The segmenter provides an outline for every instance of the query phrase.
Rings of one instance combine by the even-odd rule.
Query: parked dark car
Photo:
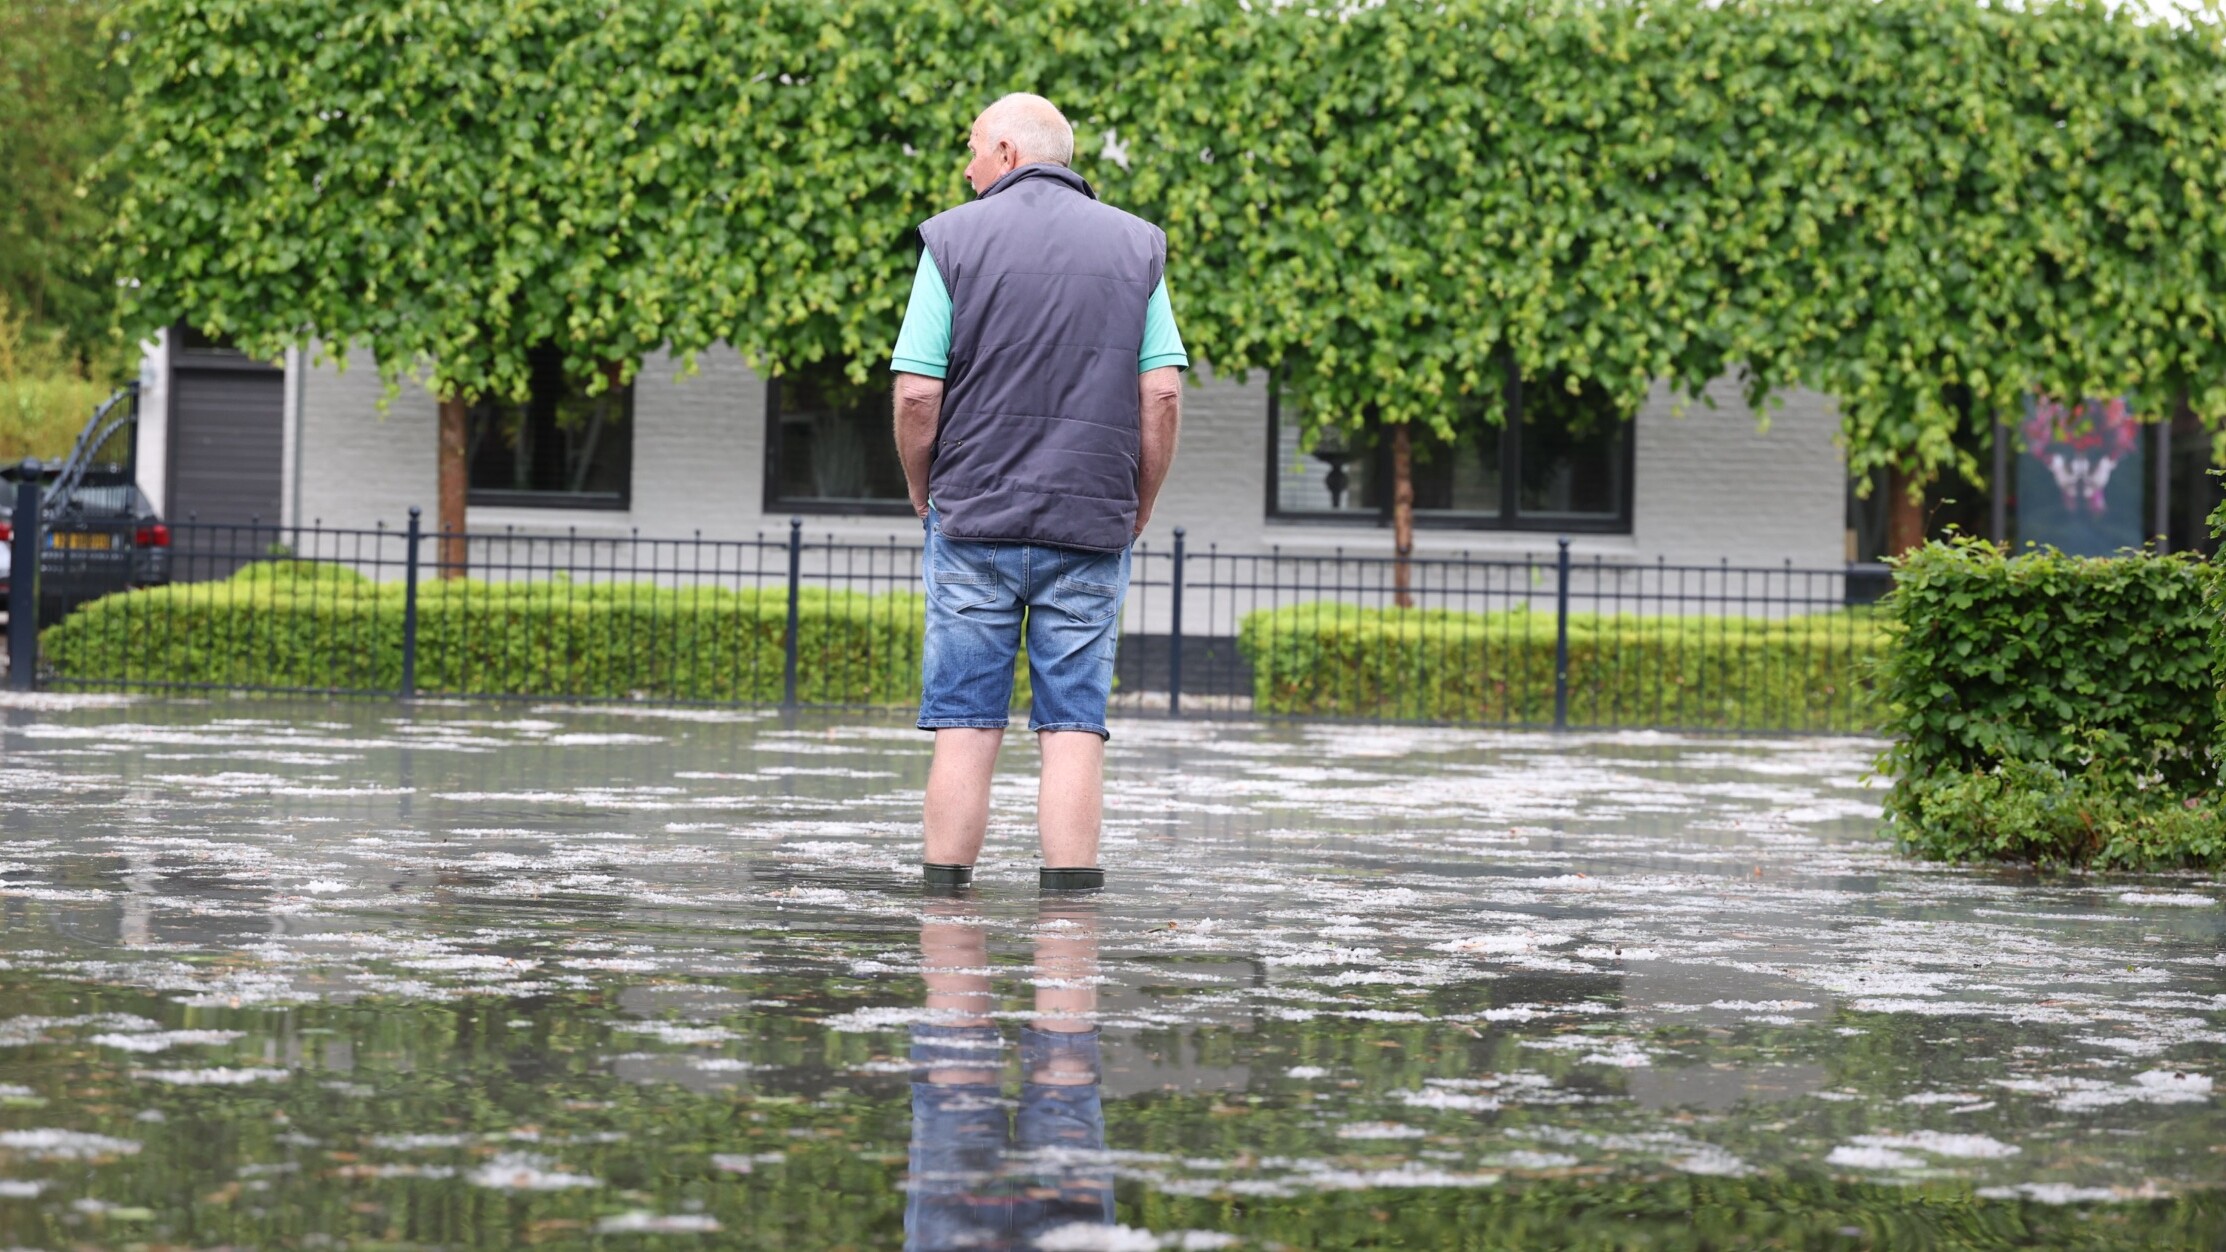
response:
[[[170,575],[170,532],[136,484],[138,393],[135,385],[114,395],[97,410],[63,463],[42,469],[39,623],[47,626],[89,600],[118,591],[168,582]],[[16,485],[23,477],[22,465],[0,468],[0,597],[4,597],[11,579]]]

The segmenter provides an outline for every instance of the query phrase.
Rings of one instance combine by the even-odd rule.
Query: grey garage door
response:
[[[205,352],[182,353],[174,360],[169,431],[169,494],[165,510],[172,523],[194,523],[178,528],[175,573],[182,581],[224,576],[277,541],[281,515],[284,371],[233,353]]]

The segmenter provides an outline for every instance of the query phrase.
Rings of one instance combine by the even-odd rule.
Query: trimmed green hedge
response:
[[[2226,864],[2218,791],[2220,713],[2215,678],[2218,571],[2193,555],[2075,558],[2048,550],[2014,557],[1983,540],[1962,539],[1925,546],[1899,561],[1889,605],[1894,642],[1881,673],[1893,743],[1880,764],[1894,782],[1887,808],[1905,847],[1944,859],[2011,859],[2154,867]]]
[[[425,582],[420,585],[417,683],[421,693],[609,697],[768,703],[783,696],[786,590],[677,589],[643,584],[579,584],[560,578],[533,583]],[[392,690],[400,686],[404,593],[400,584],[376,584],[341,566],[286,561],[251,564],[226,581],[148,589],[102,598],[45,632],[41,648],[59,678],[95,683],[176,683],[344,690]],[[918,699],[923,605],[919,594],[865,595],[805,588],[799,602],[799,698],[814,703],[905,704]],[[1026,697],[1024,671],[1015,697]]]
[[[1868,730],[1883,712],[1865,675],[1883,640],[1874,613],[1854,610],[1781,619],[1570,615],[1568,716],[1571,725],[1788,730]],[[1239,650],[1253,668],[1255,708],[1261,712],[1493,724],[1549,724],[1553,721],[1555,620],[1551,613],[1518,610],[1486,614],[1365,608],[1333,602],[1310,602],[1249,614],[1240,625]]]
[[[1897,782],[1892,811],[1902,846],[1919,855],[1942,860],[2020,860],[2126,869],[2216,868],[2226,865],[2226,822],[2215,794],[2176,796],[2162,789],[2125,785],[2100,757],[2075,770],[2014,759],[1987,768],[1953,771]]]

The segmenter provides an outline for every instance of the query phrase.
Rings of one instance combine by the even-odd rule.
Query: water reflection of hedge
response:
[[[1645,1180],[1540,1179],[1476,1189],[1406,1189],[1324,1193],[1299,1197],[1202,1199],[1154,1194],[1137,1197],[1132,1211],[1124,1189],[1123,1220],[1160,1230],[1215,1227],[1303,1248],[1559,1249],[1892,1248],[1963,1249],[2022,1247],[2094,1249],[2215,1247],[2226,1232],[2226,1205],[2215,1192],[2145,1204],[2101,1208],[2004,1203],[1976,1198],[1962,1185],[1910,1187],[1836,1182],[1820,1178],[1728,1179],[1673,1175]]]
[[[619,1027],[636,1022],[604,987],[533,998],[303,1005],[298,1008],[179,1008],[144,992],[17,979],[0,987],[12,1012],[42,1016],[128,1011],[180,1027],[248,1030],[234,1049],[179,1049],[156,1062],[67,1041],[0,1052],[6,1080],[33,1085],[46,1107],[0,1110],[7,1126],[62,1125],[145,1142],[145,1151],[104,1164],[4,1162],[8,1176],[57,1180],[39,1201],[0,1201],[0,1243],[39,1246],[135,1241],[301,1247],[316,1233],[357,1245],[479,1247],[596,1242],[596,1220],[636,1208],[671,1215],[698,1206],[725,1229],[707,1244],[783,1248],[888,1247],[901,1227],[909,1110],[903,1075],[857,1075],[845,1069],[901,1051],[896,1036],[828,1032],[788,1011],[731,1013],[717,1022],[740,1036],[731,1049],[766,1068],[735,1073],[731,1089],[636,1083],[611,1072],[614,1052],[689,1053]],[[2158,1204],[2057,1209],[1976,1199],[1964,1182],[1888,1188],[1815,1178],[1688,1178],[1643,1161],[1506,1178],[1484,1189],[1401,1189],[1275,1197],[1166,1195],[1133,1178],[1120,1184],[1120,1221],[1161,1231],[1213,1227],[1306,1248],[1531,1246],[1671,1249],[1760,1245],[1831,1246],[1848,1227],[1876,1246],[2215,1246],[2226,1212],[2209,1192]],[[1568,1055],[1521,1047],[1535,1033],[1431,1023],[1364,1023],[1328,1017],[1149,1032],[1122,1049],[1175,1051],[1195,1065],[1251,1067],[1244,1091],[1152,1092],[1109,1100],[1109,1143],[1117,1149],[1195,1159],[1330,1158],[1357,1169],[1417,1147],[1339,1142],[1335,1119],[1431,1079],[1531,1068],[1554,1074],[1564,1090],[1616,1095],[1617,1071],[1579,1071]],[[1866,1019],[1874,1034],[1851,1041],[1843,1079],[1887,1100],[1940,1060],[1916,1034]],[[1513,1106],[1483,1114],[1385,1109],[1472,1149],[1569,1119],[1568,1109]],[[517,1195],[475,1186],[465,1177],[499,1151],[536,1151],[604,1186]],[[726,990],[822,1012],[888,1001],[887,985],[771,974]],[[131,1067],[298,1064],[290,1081],[234,1087],[172,1087],[129,1080]],[[1743,1118],[1688,1131],[1767,1168],[1776,1132]],[[1358,1090],[1316,1089],[1278,1076],[1293,1063],[1327,1064]],[[372,1147],[373,1134],[470,1135],[465,1146],[407,1150]],[[1638,1128],[1627,1105],[1591,1105],[1583,1123],[1602,1132]],[[80,1196],[154,1212],[151,1220],[81,1215],[70,1206]],[[401,1163],[454,1168],[449,1178],[368,1176],[376,1166]],[[2157,1150],[2201,1151],[2201,1119],[2191,1115]],[[713,1153],[779,1156],[741,1175],[713,1165]],[[1829,1105],[1816,1115],[1857,1134],[1864,1105]],[[160,1124],[136,1120],[145,1107],[166,1115]]]

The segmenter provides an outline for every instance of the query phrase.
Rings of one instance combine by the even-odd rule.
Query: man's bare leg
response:
[[[994,767],[1003,736],[1002,729],[938,728],[924,802],[925,861],[931,864],[972,866],[978,859],[985,837]]]
[[[1038,805],[1042,863],[1046,868],[1097,867],[1102,818],[1104,738],[1091,731],[1039,731],[1039,745],[1042,757]]]

